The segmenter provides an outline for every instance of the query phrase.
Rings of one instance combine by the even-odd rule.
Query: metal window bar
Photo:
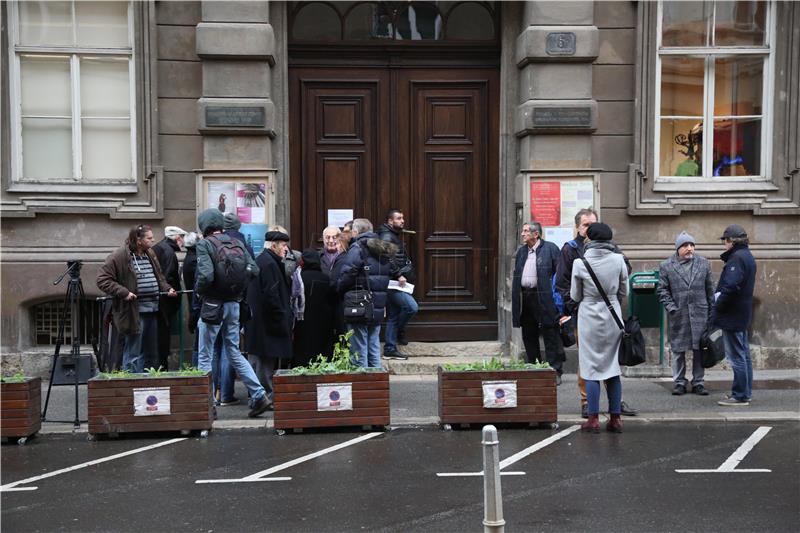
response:
[[[35,345],[41,346],[56,345],[59,321],[62,315],[64,304],[63,300],[44,302],[33,307]],[[85,299],[80,302],[82,320],[78,332],[80,344],[85,345],[91,344],[93,336],[99,331],[100,319],[100,312],[93,300]],[[71,329],[70,312],[68,308],[64,334],[64,345],[72,344],[73,334]]]

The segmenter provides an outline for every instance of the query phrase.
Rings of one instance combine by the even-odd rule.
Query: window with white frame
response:
[[[658,12],[658,36],[655,146],[659,147],[655,163],[655,174],[661,180],[696,178],[705,181],[765,178],[769,169],[771,130],[770,101],[772,82],[772,52],[771,48],[773,7],[770,2],[752,1],[661,1]]]
[[[129,1],[23,1],[10,4],[10,62],[12,69],[12,176],[16,182],[74,183],[135,183],[135,74],[132,29],[132,7]]]

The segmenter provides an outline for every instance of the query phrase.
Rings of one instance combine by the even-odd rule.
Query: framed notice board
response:
[[[529,181],[528,210],[530,220],[538,222],[542,225],[545,239],[554,243],[560,248],[568,241],[574,237],[574,217],[579,210],[586,208],[592,208],[599,212],[596,177],[594,174],[579,175],[571,174],[569,175],[559,175],[531,176]]]

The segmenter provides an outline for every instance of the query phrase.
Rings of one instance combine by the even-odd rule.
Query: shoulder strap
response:
[[[584,256],[582,254],[580,258],[583,262],[597,289],[604,301],[612,316],[620,329],[624,331],[624,326],[612,305],[607,295],[593,270]]]
[[[369,275],[370,267],[368,261],[368,251],[365,245],[360,242],[355,245],[359,247],[360,258],[361,257],[363,265],[362,269],[364,273],[364,290],[372,294],[369,284]],[[356,287],[359,287],[358,280],[358,273],[356,276]]]

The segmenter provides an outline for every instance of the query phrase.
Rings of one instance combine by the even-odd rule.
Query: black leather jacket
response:
[[[411,259],[407,253],[405,245],[400,235],[393,230],[388,224],[384,223],[378,230],[378,234],[381,240],[393,243],[399,249],[392,262],[391,279],[397,279],[403,275],[409,283],[416,284],[416,276]]]

